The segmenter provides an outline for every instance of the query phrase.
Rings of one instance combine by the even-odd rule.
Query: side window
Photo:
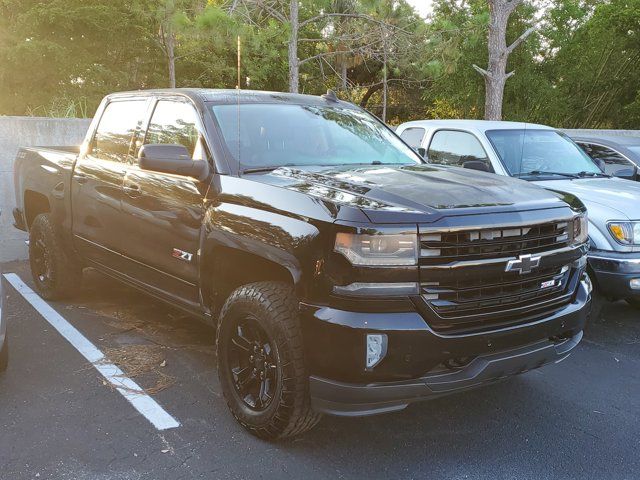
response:
[[[437,164],[463,167],[466,162],[473,161],[480,161],[485,162],[490,168],[490,162],[483,147],[475,136],[469,133],[457,131],[440,130],[435,133],[431,141],[428,151],[429,162]]]
[[[145,140],[144,144],[164,144],[181,145],[185,146],[191,155],[197,159],[204,158],[203,152],[203,148],[200,136],[197,126],[197,114],[193,106],[185,102],[177,101],[161,100],[157,103],[152,115]]]
[[[581,143],[580,145],[590,157],[596,160],[602,160],[605,164],[605,174],[614,175],[622,170],[633,168],[633,164],[620,154],[613,149],[603,146],[585,143]]]
[[[93,156],[100,159],[121,162],[127,162],[135,134],[140,127],[145,116],[147,101],[142,100],[113,101],[107,105],[101,117],[95,133],[91,152]]]
[[[425,133],[425,129],[421,128],[417,128],[408,128],[401,133],[401,138],[410,146],[415,149],[422,146],[422,141],[424,137]]]

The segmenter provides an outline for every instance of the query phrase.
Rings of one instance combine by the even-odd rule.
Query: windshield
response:
[[[534,176],[546,174],[552,176],[591,174],[601,174],[599,167],[574,143],[561,133],[551,130],[539,130],[515,129],[513,130],[499,130],[487,131],[486,134],[502,161],[505,167],[512,176]]]
[[[241,170],[256,169],[283,166],[321,166],[372,164],[410,165],[421,163],[418,155],[376,119],[367,113],[349,108],[291,104],[229,104],[211,106],[212,110],[219,124],[228,149],[241,166]]]

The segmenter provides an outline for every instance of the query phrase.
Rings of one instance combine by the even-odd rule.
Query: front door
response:
[[[128,245],[127,252],[129,262],[126,273],[147,285],[195,305],[200,304],[199,289],[199,276],[200,258],[199,249],[204,211],[204,201],[209,183],[188,177],[142,170],[136,162],[127,169],[124,180],[122,206],[125,218],[125,233]],[[177,99],[160,99],[155,106],[143,144],[182,144],[197,159],[207,159],[197,112],[188,101]]]
[[[119,270],[122,265],[122,258],[120,254],[122,211],[121,207],[123,178],[132,159],[131,155],[135,138],[143,122],[149,104],[146,99],[117,99],[109,102],[103,111],[87,152],[81,154],[77,160],[72,179],[72,207],[74,244],[83,257],[115,270]]]

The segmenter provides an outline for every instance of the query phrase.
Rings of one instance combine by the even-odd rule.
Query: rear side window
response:
[[[633,168],[633,164],[627,160],[624,156],[612,149],[604,146],[586,143],[578,143],[581,147],[589,156],[595,160],[602,160],[605,164],[605,174],[614,175],[622,170]]]
[[[92,155],[99,159],[120,162],[127,162],[135,134],[140,127],[145,116],[147,102],[142,100],[113,101],[107,105],[102,115],[94,136]]]
[[[489,168],[490,163],[485,151],[477,138],[468,132],[440,130],[433,135],[428,151],[429,162],[437,164],[464,167],[465,162],[474,161],[480,161],[485,162]]]
[[[408,128],[401,133],[401,138],[410,146],[415,149],[422,146],[422,141],[424,137],[425,133],[425,129],[421,128],[417,128]]]
[[[160,144],[183,145],[187,149],[194,159],[200,156],[197,151],[201,150],[200,137],[197,125],[197,114],[193,106],[185,102],[166,100],[159,100],[152,115],[145,140],[144,144]]]

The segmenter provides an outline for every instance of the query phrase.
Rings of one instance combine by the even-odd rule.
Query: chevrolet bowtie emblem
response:
[[[527,274],[540,265],[541,257],[539,256],[533,257],[529,254],[522,255],[517,259],[508,261],[505,270],[507,272],[517,272],[520,274]]]

